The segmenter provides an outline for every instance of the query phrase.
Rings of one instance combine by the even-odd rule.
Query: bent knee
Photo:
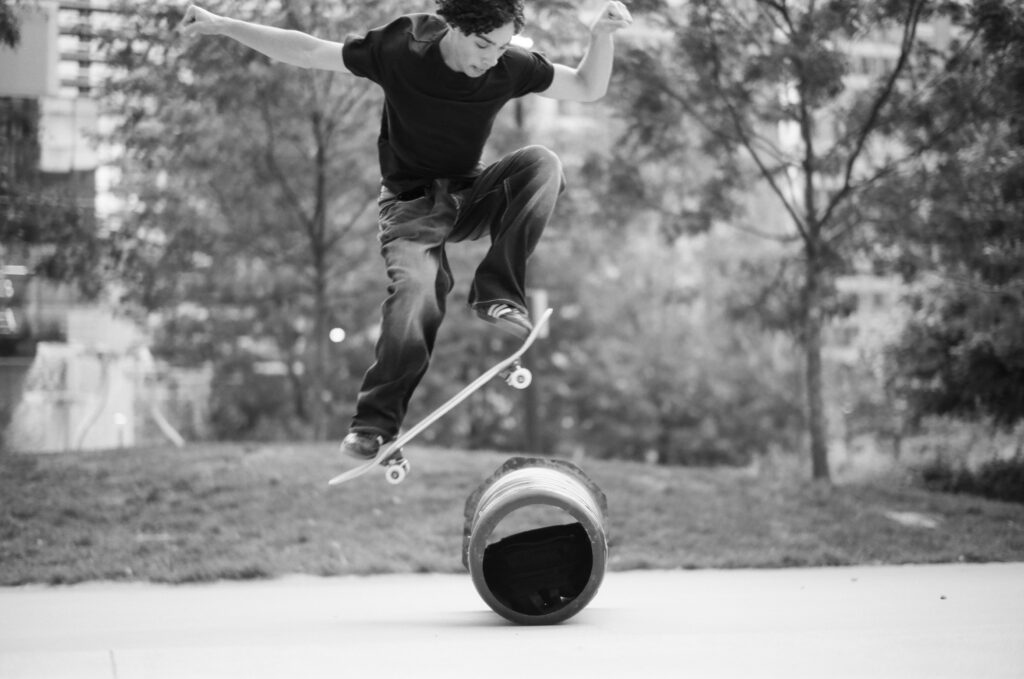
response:
[[[562,163],[558,155],[550,149],[541,145],[532,145],[526,147],[521,150],[525,160],[532,164],[544,167],[560,173],[562,169]]]

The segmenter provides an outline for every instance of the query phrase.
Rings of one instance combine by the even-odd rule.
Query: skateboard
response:
[[[532,382],[532,373],[521,364],[521,358],[537,339],[553,313],[553,309],[549,308],[541,316],[530,333],[516,351],[490,368],[411,428],[392,441],[384,444],[374,458],[330,479],[327,485],[336,486],[357,478],[380,466],[384,467],[385,479],[392,484],[402,483],[411,467],[402,454],[402,447],[496,376],[502,376],[509,385],[517,389],[526,389]]]

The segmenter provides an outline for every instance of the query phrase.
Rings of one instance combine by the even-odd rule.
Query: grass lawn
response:
[[[463,452],[413,446],[406,450],[414,469],[404,484],[392,488],[377,474],[329,490],[325,480],[340,470],[334,444],[216,444],[174,448],[53,455],[0,454],[0,585],[77,582],[97,579],[178,582],[269,577],[292,573],[327,575],[397,572],[461,572],[462,515],[466,497],[511,454]],[[747,470],[652,467],[633,463],[589,460],[580,465],[609,497],[610,569],[811,566],[853,564],[1024,560],[1024,506],[969,497],[928,493],[894,478],[826,487],[789,474],[756,474]]]

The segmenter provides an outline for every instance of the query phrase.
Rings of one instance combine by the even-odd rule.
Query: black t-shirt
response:
[[[419,186],[437,178],[472,178],[480,173],[482,153],[497,113],[511,99],[547,89],[553,80],[554,67],[544,56],[515,46],[509,47],[493,68],[477,79],[452,70],[443,62],[439,42],[449,29],[445,21],[432,14],[416,14],[401,17],[385,26],[371,30],[363,37],[349,36],[344,43],[343,57],[346,67],[355,75],[368,78],[383,87],[385,99],[378,143],[381,171],[385,185],[398,193]]]

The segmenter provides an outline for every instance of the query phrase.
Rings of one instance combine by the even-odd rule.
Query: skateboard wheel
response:
[[[403,460],[388,465],[385,471],[385,477],[388,483],[395,485],[403,482],[409,470],[409,465],[408,461],[403,459]]]
[[[526,368],[519,367],[511,372],[506,379],[507,383],[514,388],[519,389],[524,389],[530,386],[532,382],[532,373]]]

